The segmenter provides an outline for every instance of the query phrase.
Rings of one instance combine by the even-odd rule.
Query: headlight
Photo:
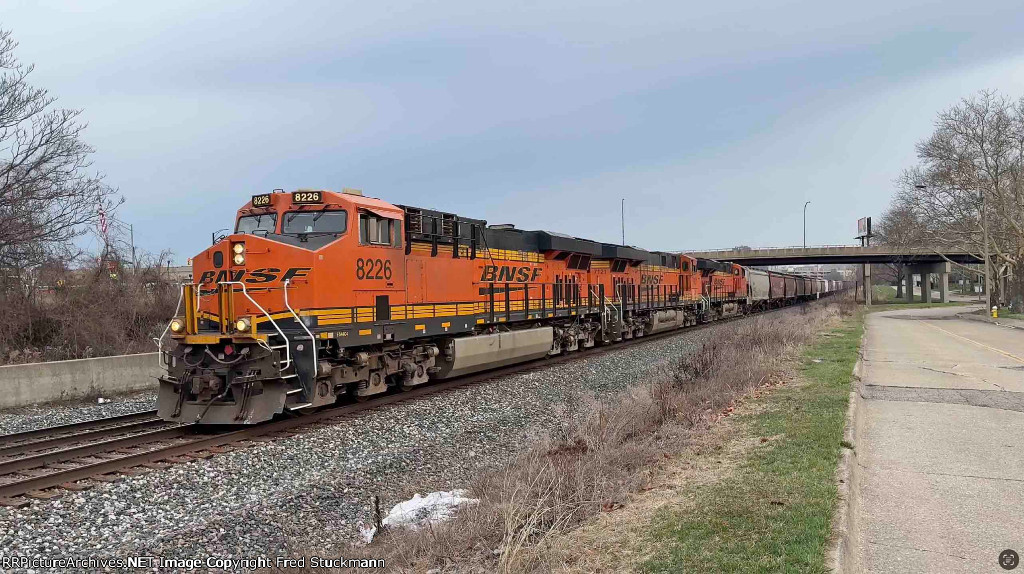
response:
[[[251,327],[251,322],[249,318],[241,318],[236,321],[235,325],[236,331],[241,332],[248,332]]]
[[[174,333],[181,333],[184,331],[185,325],[183,321],[179,319],[173,319],[170,323],[170,330]]]
[[[244,255],[240,253],[236,253],[233,258],[233,261],[235,265],[240,265],[244,264],[245,260],[245,259]]]
[[[234,243],[232,249],[235,254],[243,254],[245,250],[245,248],[244,243]]]

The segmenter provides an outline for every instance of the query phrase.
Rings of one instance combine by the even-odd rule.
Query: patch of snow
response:
[[[360,538],[364,544],[370,544],[377,531],[375,526],[365,524],[362,520],[357,523]]]
[[[467,497],[468,491],[463,489],[458,489],[451,491],[432,492],[422,496],[417,493],[410,499],[396,504],[382,521],[384,527],[395,528],[405,527],[415,529],[446,520],[452,517],[458,507],[464,504],[475,504],[480,500]],[[376,528],[359,522],[358,526],[361,538],[368,545],[376,533]]]
[[[476,504],[479,500],[466,497],[469,492],[461,488],[451,491],[433,492],[421,497],[417,492],[411,499],[395,505],[383,520],[384,525],[390,527],[407,527],[415,529],[427,525],[446,520],[453,515],[458,506],[465,504]]]

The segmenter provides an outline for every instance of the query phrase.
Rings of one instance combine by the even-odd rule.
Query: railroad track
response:
[[[0,505],[21,507],[30,503],[26,497],[45,499],[61,496],[61,490],[84,490],[91,487],[90,481],[111,482],[119,479],[121,475],[134,475],[166,468],[172,464],[207,458],[260,443],[292,436],[354,416],[362,412],[402,402],[420,399],[508,375],[542,369],[558,364],[576,361],[636,344],[690,333],[749,317],[737,316],[691,327],[637,338],[612,345],[595,347],[577,352],[491,370],[346,405],[331,407],[314,413],[233,430],[217,430],[197,425],[177,425],[161,421],[150,411],[3,436],[0,436]],[[763,315],[794,308],[790,306],[757,313]]]
[[[58,448],[80,442],[101,439],[105,437],[145,430],[157,426],[167,426],[157,416],[157,410],[149,410],[112,417],[104,418],[4,435],[0,435],[0,461],[15,455]]]

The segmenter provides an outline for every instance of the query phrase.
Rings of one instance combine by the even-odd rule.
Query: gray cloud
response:
[[[527,3],[184,2],[166,3],[13,1],[0,22],[21,40],[21,57],[38,65],[35,81],[60,97],[62,105],[84,108],[97,165],[128,199],[120,217],[137,225],[136,237],[147,250],[174,249],[180,260],[205,247],[209,231],[229,226],[235,210],[250,194],[278,187],[357,187],[389,201],[433,206],[469,215],[616,241],[619,197],[627,197],[628,241],[648,247],[670,248],[799,243],[802,201],[813,199],[807,233],[813,243],[849,243],[855,218],[882,210],[898,170],[913,160],[913,142],[925,136],[936,111],[983,87],[1024,94],[1013,74],[1023,47],[1019,4],[995,1],[984,7],[951,2],[769,3],[589,2]]]

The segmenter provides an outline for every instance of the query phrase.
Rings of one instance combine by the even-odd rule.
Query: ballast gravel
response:
[[[208,557],[227,559],[302,555],[358,538],[358,522],[373,520],[372,496],[379,496],[383,511],[414,494],[462,488],[481,467],[504,461],[536,433],[557,427],[581,396],[608,394],[654,376],[669,360],[689,352],[714,328],[636,344],[602,353],[371,411],[291,437],[109,483],[99,483],[90,490],[65,493],[60,499],[37,501],[22,509],[0,507],[0,556],[40,556],[109,557],[148,556],[206,561]],[[69,422],[75,417],[57,410],[42,426]],[[7,421],[0,415],[0,430],[18,429],[29,423]]]
[[[0,435],[6,435],[49,427],[76,423],[128,414],[155,409],[157,393],[153,390],[110,397],[99,397],[95,399],[58,404],[45,404],[20,407],[0,411]]]

